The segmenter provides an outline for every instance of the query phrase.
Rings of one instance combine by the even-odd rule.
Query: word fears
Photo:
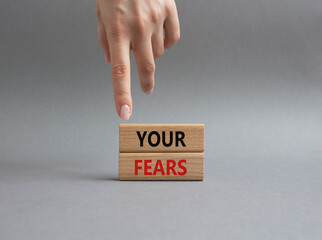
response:
[[[122,180],[203,180],[204,172],[204,153],[119,153],[119,179]]]
[[[174,160],[166,160],[166,166],[163,166],[162,161],[160,160],[156,160],[156,164],[151,166],[152,160],[135,160],[135,175],[139,175],[139,170],[143,168],[144,174],[145,176],[152,175],[161,175],[163,176],[168,175],[166,176],[174,175],[178,175],[182,176],[186,174],[187,170],[185,166],[186,160],[182,160],[184,159],[178,161],[178,167],[183,171],[179,172],[178,173],[175,169],[177,162]],[[142,165],[143,161],[144,163],[142,167]]]

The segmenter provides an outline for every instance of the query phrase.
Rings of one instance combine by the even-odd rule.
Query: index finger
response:
[[[114,91],[114,96],[116,109],[118,114],[123,120],[127,120],[130,118],[132,111],[131,85],[130,74],[130,43],[128,39],[123,39],[111,38],[108,39],[109,43],[111,62],[111,73]]]

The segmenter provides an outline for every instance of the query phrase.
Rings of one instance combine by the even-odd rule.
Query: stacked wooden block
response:
[[[119,180],[203,180],[204,176],[204,124],[120,124],[119,129]]]

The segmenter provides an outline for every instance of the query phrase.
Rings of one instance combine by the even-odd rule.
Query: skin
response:
[[[98,38],[104,53],[106,61],[111,63],[111,74],[114,90],[114,96],[117,114],[123,119],[127,121],[132,113],[131,82],[130,75],[130,51],[133,51],[137,67],[140,80],[141,88],[146,94],[151,94],[153,90],[154,86],[155,59],[163,55],[164,49],[168,49],[178,41],[180,37],[180,29],[176,5],[174,0],[97,0]],[[127,105],[128,113],[124,114],[124,106]]]

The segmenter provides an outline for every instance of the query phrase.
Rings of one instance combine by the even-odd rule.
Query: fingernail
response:
[[[153,90],[153,88],[146,90],[143,92],[146,93],[148,95],[152,94]]]
[[[130,117],[130,107],[127,105],[122,105],[121,110],[121,114],[120,112],[121,119],[126,120],[128,120]]]

